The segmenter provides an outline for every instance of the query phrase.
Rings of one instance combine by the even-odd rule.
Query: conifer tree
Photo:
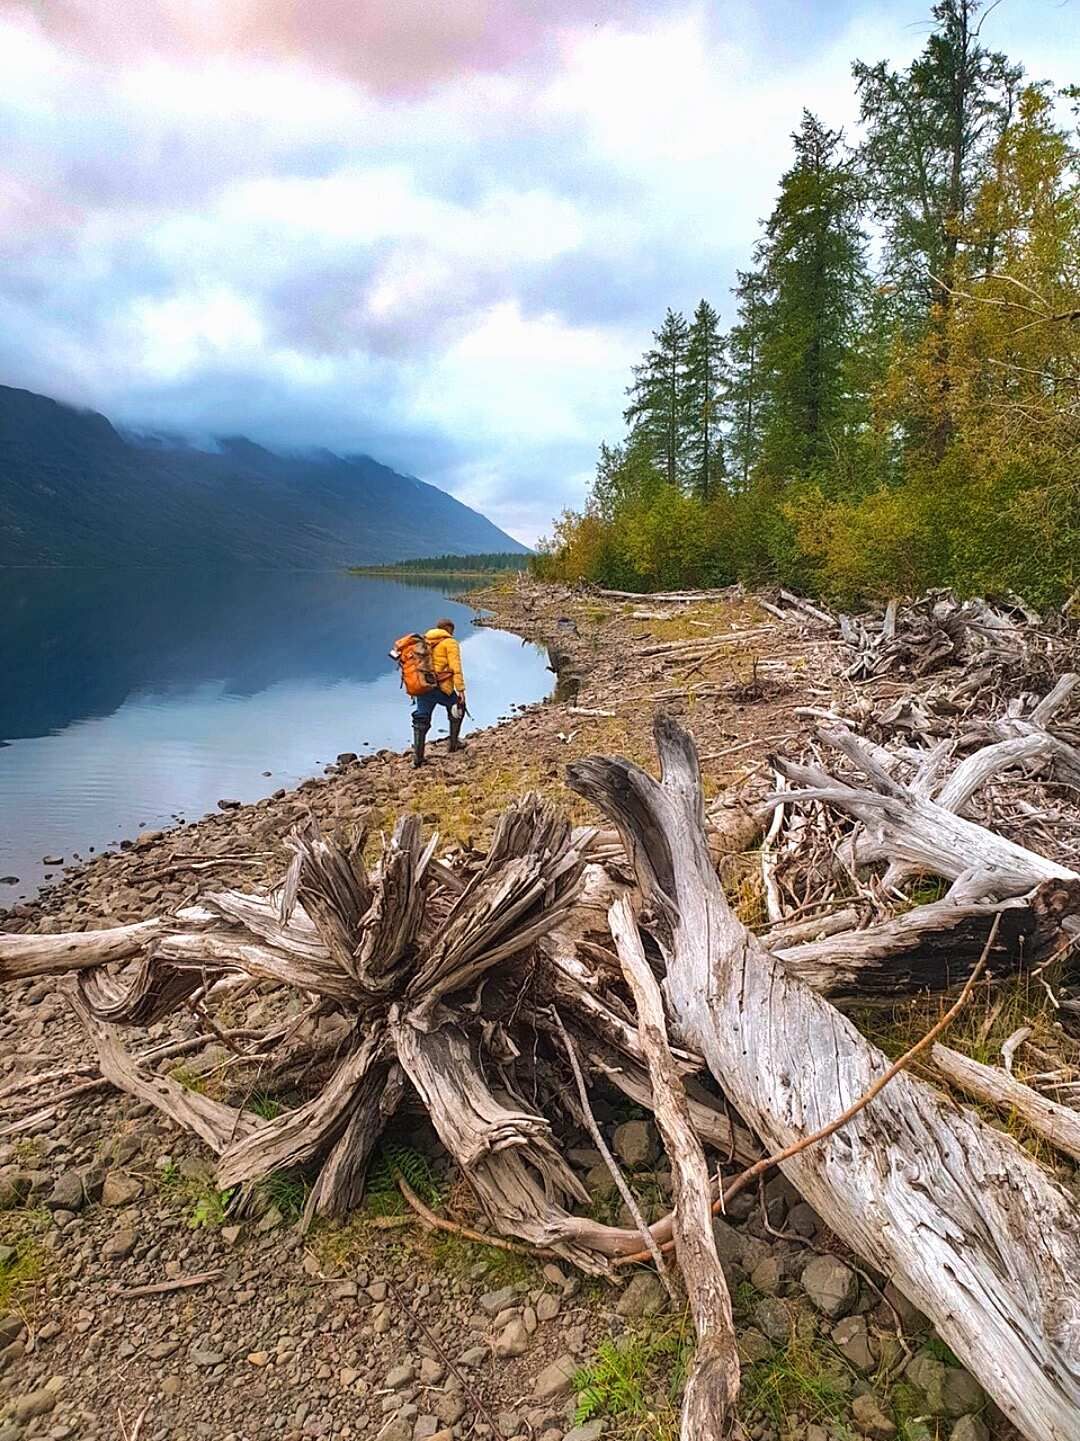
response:
[[[723,400],[729,467],[731,482],[743,491],[748,489],[753,468],[758,458],[764,417],[764,394],[761,352],[769,311],[766,277],[759,271],[737,271],[737,284],[732,291],[737,303],[737,319],[726,338],[726,382]]]
[[[668,309],[662,327],[653,335],[654,345],[634,369],[634,379],[627,391],[631,401],[623,415],[633,435],[649,444],[669,484],[676,487],[683,477],[686,443],[687,356],[689,341],[689,329],[683,314]]]
[[[867,284],[864,257],[865,241],[861,226],[862,185],[839,131],[830,130],[808,111],[794,136],[795,164],[782,178],[779,199],[769,221],[760,254],[771,299],[761,355],[769,402],[762,443],[762,460],[773,481],[785,482],[818,469],[834,451],[849,419],[848,356],[857,331]]]
[[[686,379],[684,387],[687,471],[690,489],[699,499],[707,502],[724,477],[724,452],[721,427],[724,374],[724,342],[720,330],[718,312],[703,298],[697,306],[690,325],[687,348]]]
[[[859,61],[853,67],[866,134],[862,155],[877,215],[886,228],[885,276],[894,287],[908,323],[925,321],[930,305],[948,311],[960,248],[971,241],[969,226],[972,199],[990,171],[998,142],[1013,113],[1023,71],[1001,54],[987,50],[980,37],[983,0],[940,0],[932,9],[935,28],[922,52],[906,70],[892,70],[885,61],[872,66]],[[980,244],[993,246],[993,238],[983,235]]]

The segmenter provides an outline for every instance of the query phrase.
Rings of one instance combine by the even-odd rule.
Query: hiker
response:
[[[414,635],[403,637],[396,642],[391,654],[401,666],[403,684],[413,699],[413,765],[418,768],[424,764],[425,741],[436,705],[445,706],[449,719],[449,750],[454,753],[465,749],[460,734],[466,709],[465,689],[459,644],[454,637],[455,624],[450,618],[442,618],[422,636]]]

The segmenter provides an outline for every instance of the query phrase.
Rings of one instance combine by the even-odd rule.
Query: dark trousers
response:
[[[425,730],[429,727],[436,707],[441,706],[445,707],[449,716],[451,710],[458,702],[457,692],[445,693],[440,687],[414,698],[413,707],[413,719],[415,724],[422,726]]]

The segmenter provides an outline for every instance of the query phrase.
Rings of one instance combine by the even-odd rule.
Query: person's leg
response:
[[[429,692],[414,699],[412,718],[413,734],[413,767],[418,768],[424,765],[426,736],[430,727],[435,701],[434,696],[440,693]]]
[[[460,739],[460,735],[464,717],[464,707],[456,693],[448,698],[451,703],[449,709],[449,748],[451,752],[463,751],[467,747]]]

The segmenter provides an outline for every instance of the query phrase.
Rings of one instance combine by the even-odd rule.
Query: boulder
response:
[[[564,1353],[538,1374],[533,1385],[533,1397],[538,1400],[549,1400],[569,1395],[573,1387],[573,1379],[579,1369],[578,1364],[571,1355]]]
[[[831,1319],[837,1319],[849,1312],[858,1300],[859,1284],[857,1275],[849,1266],[833,1256],[823,1255],[816,1257],[808,1263],[802,1274],[802,1285],[812,1304],[820,1311]]]
[[[781,1299],[774,1297],[764,1297],[753,1308],[753,1320],[764,1335],[777,1344],[786,1344],[790,1338],[794,1323],[794,1314],[790,1305]]]
[[[852,1413],[857,1427],[862,1434],[876,1439],[876,1441],[887,1441],[896,1434],[896,1427],[892,1420],[884,1413],[878,1400],[871,1392],[856,1397],[852,1404]]]
[[[647,1120],[632,1120],[619,1125],[615,1130],[612,1141],[613,1149],[621,1161],[631,1169],[643,1169],[655,1160],[659,1152],[659,1143],[655,1126]]]
[[[943,1366],[941,1371],[926,1389],[928,1407],[933,1414],[953,1418],[958,1418],[981,1409],[987,1400],[982,1388],[972,1375],[962,1368],[953,1366]]]
[[[72,1170],[63,1172],[57,1178],[45,1204],[52,1211],[63,1210],[76,1213],[81,1210],[86,1199],[83,1180],[80,1174]]]
[[[655,1315],[666,1307],[668,1297],[662,1284],[654,1273],[649,1271],[640,1271],[633,1276],[620,1297],[616,1307],[617,1314],[626,1319],[636,1319]]]
[[[987,1426],[978,1416],[969,1414],[958,1419],[952,1429],[950,1436],[950,1441],[989,1441],[989,1432]]]
[[[751,1365],[767,1359],[772,1355],[773,1347],[764,1334],[754,1326],[743,1331],[737,1337],[737,1348],[740,1362],[745,1365]]]

